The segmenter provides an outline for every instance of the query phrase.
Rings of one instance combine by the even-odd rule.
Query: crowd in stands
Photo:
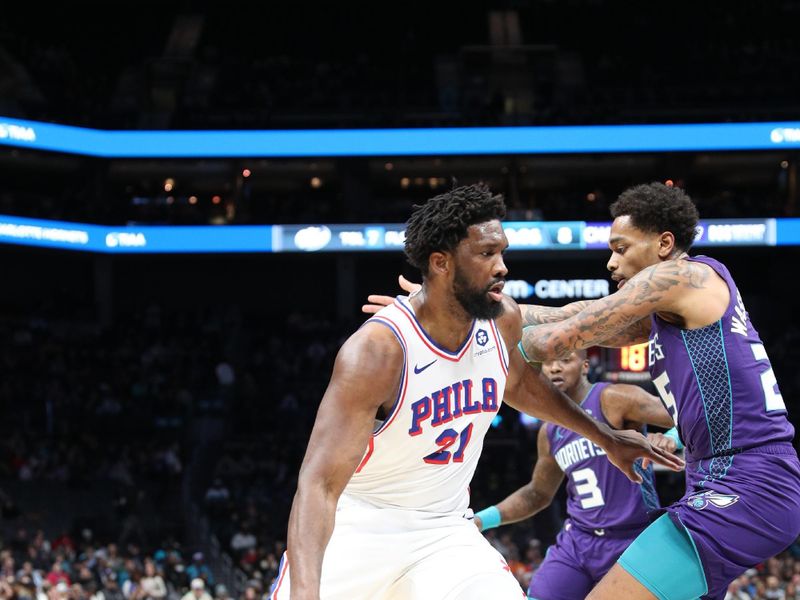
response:
[[[729,587],[724,600],[800,600],[800,539],[787,550],[787,551],[776,557],[770,559],[756,568],[750,569],[738,578]]]
[[[224,355],[225,332],[220,330],[230,322],[184,313],[165,319],[160,307],[154,304],[104,329],[98,323],[36,317],[20,320],[0,320],[0,331],[7,342],[0,350],[0,364],[6,374],[0,382],[0,397],[28,399],[21,407],[2,406],[5,423],[19,427],[22,431],[34,429],[65,438],[103,430],[132,432],[179,431],[191,414],[211,400],[207,395],[217,387],[216,366]],[[175,449],[166,443],[163,448],[154,448],[152,454],[160,457],[163,464],[159,469],[181,471]],[[139,457],[123,457],[129,463],[142,463]]]
[[[207,567],[201,554],[188,555],[178,542],[170,540],[149,550],[135,544],[121,545],[96,541],[91,530],[85,528],[78,537],[65,533],[49,539],[42,530],[20,528],[0,542],[0,598],[8,600],[225,600],[232,597],[226,587],[215,583],[213,575]]]
[[[155,567],[163,576],[172,599],[200,575],[213,595],[213,575],[200,556],[167,550],[145,556],[140,549],[151,547],[158,534],[171,529],[179,538],[185,524],[167,522],[166,512],[174,519],[191,451],[185,436],[193,419],[211,416],[228,422],[236,441],[227,442],[214,467],[218,484],[198,499],[216,528],[231,538],[230,549],[249,581],[238,593],[249,600],[255,600],[265,594],[277,569],[296,473],[304,448],[296,440],[307,435],[314,414],[313,407],[343,326],[291,314],[281,326],[258,326],[253,336],[241,335],[238,311],[210,309],[190,315],[152,306],[117,319],[108,329],[51,315],[0,319],[0,331],[8,343],[0,351],[3,374],[0,411],[7,434],[0,447],[0,515],[11,523],[59,522],[56,503],[34,507],[23,486],[36,486],[35,490],[89,490],[108,504],[62,515],[63,526],[89,522],[104,539],[114,540],[113,551],[124,546],[126,572],[109,584],[105,563],[95,561],[96,542],[79,561],[74,555],[58,562],[68,574],[69,599],[111,600],[116,584],[125,599],[151,597],[131,590],[143,575],[132,571],[134,562],[142,573]],[[88,577],[81,579],[82,589],[72,585],[87,563],[92,571],[97,563],[97,585],[90,589]],[[271,535],[273,547],[268,551],[254,545],[254,533]],[[239,511],[230,512],[233,501],[243,500]],[[55,595],[59,580],[43,591]],[[310,364],[316,377],[308,379]],[[188,593],[202,592],[194,586]],[[276,418],[286,425],[278,428]]]

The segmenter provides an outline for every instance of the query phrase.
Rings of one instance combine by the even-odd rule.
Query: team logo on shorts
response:
[[[739,495],[723,494],[711,491],[701,493],[692,495],[687,498],[687,504],[691,507],[697,510],[703,510],[710,504],[718,508],[726,508],[736,503],[739,499]]]
[[[481,346],[485,346],[489,340],[488,333],[483,329],[479,329],[476,334],[475,338],[477,343]]]

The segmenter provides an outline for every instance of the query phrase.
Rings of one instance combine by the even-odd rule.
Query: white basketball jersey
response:
[[[404,364],[401,382],[395,404],[383,423],[373,434],[359,466],[343,492],[374,505],[442,513],[465,511],[469,504],[468,488],[480,456],[484,437],[500,406],[508,373],[508,352],[494,321],[475,320],[461,347],[454,352],[439,347],[421,327],[407,298],[399,296],[393,304],[382,309],[368,322],[390,327],[404,351]]]

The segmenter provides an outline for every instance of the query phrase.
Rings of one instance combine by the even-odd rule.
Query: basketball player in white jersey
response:
[[[289,523],[287,550],[270,594],[272,600],[375,600],[518,599],[525,596],[503,560],[465,516],[469,503],[468,487],[481,451],[484,436],[502,401],[527,413],[574,430],[605,449],[610,461],[638,482],[633,462],[642,456],[677,470],[681,462],[662,450],[652,448],[639,433],[613,430],[589,417],[534,370],[526,366],[516,346],[520,338],[521,318],[517,305],[501,292],[507,271],[502,257],[508,243],[500,222],[506,210],[502,199],[482,185],[460,187],[416,207],[407,225],[405,250],[410,262],[423,272],[423,289],[410,299],[399,298],[365,323],[340,349],[327,391],[322,399],[300,473]],[[376,417],[384,421],[375,427]]]

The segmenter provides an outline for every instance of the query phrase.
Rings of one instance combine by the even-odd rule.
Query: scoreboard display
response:
[[[644,343],[618,348],[599,348],[599,376],[601,380],[637,383],[645,383],[650,381],[648,357],[648,343]]]
[[[648,367],[648,355],[647,350],[648,344],[646,343],[619,348],[619,370],[624,371],[639,372],[646,371]]]

